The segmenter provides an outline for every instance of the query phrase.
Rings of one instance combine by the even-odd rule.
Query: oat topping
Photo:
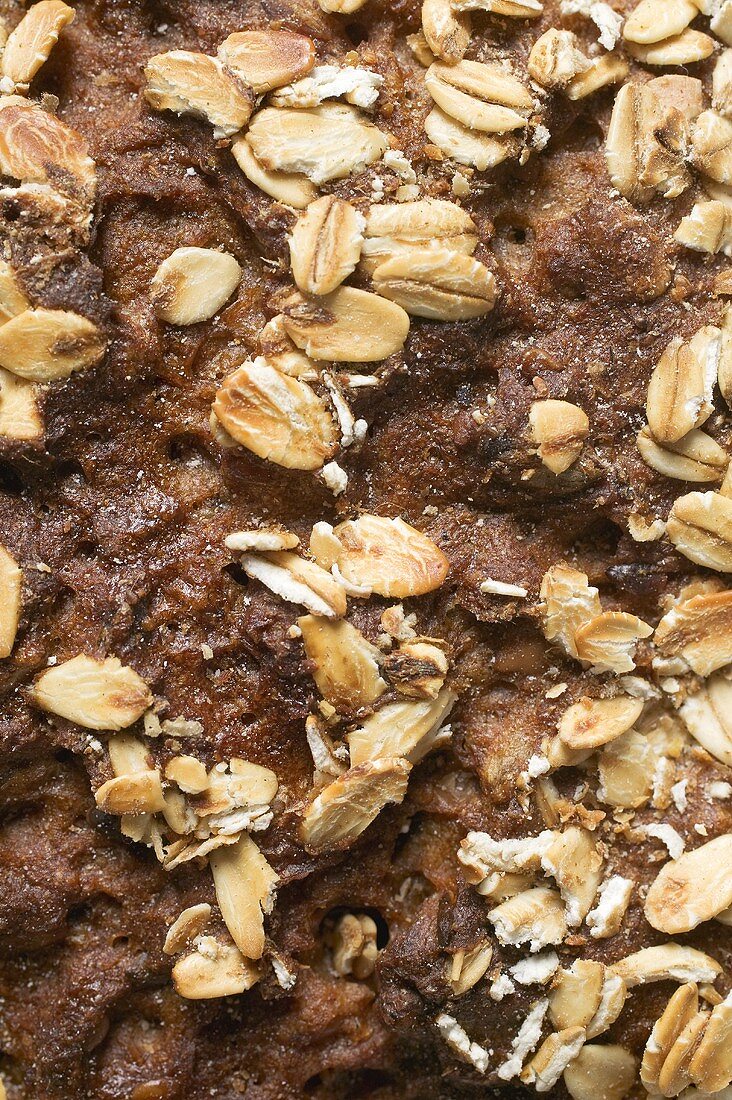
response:
[[[14,557],[5,547],[0,544],[0,612],[0,658],[8,657],[12,652],[18,628],[21,610],[23,572]]]
[[[206,320],[218,312],[235,291],[241,279],[242,271],[235,257],[225,252],[188,246],[178,248],[159,265],[151,284],[151,295],[156,314],[161,319],[175,325],[190,325]]]

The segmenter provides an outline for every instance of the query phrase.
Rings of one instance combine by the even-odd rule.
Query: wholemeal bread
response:
[[[732,0],[161,0],[4,0],[0,97],[0,737],[0,1094],[12,1100],[356,1100],[437,1100],[546,1094],[583,1100],[725,1094],[732,1080],[732,516],[732,273]]]

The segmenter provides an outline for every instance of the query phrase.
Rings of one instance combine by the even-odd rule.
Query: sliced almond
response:
[[[550,1092],[570,1063],[576,1058],[585,1042],[586,1037],[584,1029],[576,1027],[552,1034],[546,1038],[521,1074],[521,1080],[532,1085],[538,1093]]]
[[[446,688],[435,699],[420,701],[413,700],[388,704],[377,710],[364,721],[361,726],[348,735],[351,764],[357,765],[370,761],[395,757],[404,757],[412,763],[418,762],[434,745],[434,736],[452,709],[456,697]]]
[[[474,167],[480,171],[495,167],[507,159],[518,155],[521,148],[521,142],[515,135],[509,134],[498,135],[481,132],[459,122],[448,113],[436,106],[427,116],[424,123],[425,131],[430,141],[446,156],[451,158],[461,164]]]
[[[336,526],[334,533],[342,548],[338,560],[338,567],[343,577],[351,584],[367,587],[379,595],[400,599],[430,592],[441,586],[449,571],[449,560],[431,539],[399,518],[392,519],[364,513],[355,520],[348,520]]]
[[[271,911],[278,877],[249,835],[243,832],[235,845],[215,849],[209,857],[218,902],[223,918],[235,944],[246,958],[255,960],[260,959],[264,951],[264,915]]]
[[[30,302],[18,282],[17,276],[10,264],[0,258],[0,324],[4,323],[30,307]]]
[[[423,0],[421,9],[422,29],[427,43],[434,56],[449,63],[454,63],[462,59],[470,40],[471,30],[470,15],[454,11],[449,0]]]
[[[259,972],[254,963],[244,957],[235,945],[218,943],[213,937],[205,937],[198,944],[195,952],[178,960],[172,970],[172,978],[177,993],[186,999],[197,1000],[236,995],[250,989],[259,979]]]
[[[619,675],[632,671],[635,667],[633,656],[636,644],[639,640],[649,637],[653,632],[653,628],[634,615],[623,612],[604,612],[580,626],[575,633],[575,642],[578,657],[581,661],[589,663],[597,673],[613,672]]]
[[[565,1070],[563,1080],[569,1094],[573,1100],[622,1100],[629,1095],[636,1080],[637,1064],[632,1054],[622,1046],[614,1044],[585,1044]]]
[[[556,475],[564,473],[577,459],[581,453],[584,441],[589,433],[590,422],[585,412],[570,402],[555,400],[547,400],[532,403],[529,419],[533,438],[542,463]]]
[[[371,761],[351,768],[320,792],[305,812],[301,827],[302,840],[308,851],[318,852],[348,848],[374,820],[388,803],[401,802],[405,796],[411,764],[400,758],[387,758]]]
[[[364,219],[350,203],[329,195],[314,201],[297,220],[290,239],[290,252],[293,277],[300,290],[305,294],[324,295],[334,291],[353,271],[359,261],[363,239]]]
[[[288,551],[281,551],[265,554],[243,554],[241,563],[248,576],[254,577],[283,599],[303,606],[314,615],[329,618],[339,618],[346,614],[347,604],[345,589],[331,575],[317,564]]]
[[[571,749],[587,749],[596,748],[613,740],[630,729],[643,710],[643,701],[627,695],[620,695],[610,699],[594,699],[585,697],[565,711],[558,725],[559,735],[562,741]]]
[[[242,269],[232,254],[207,248],[191,247],[180,247],[169,255],[159,266],[151,283],[152,299],[157,316],[171,324],[180,325],[191,325],[211,318],[220,310],[237,288],[242,276]]]
[[[678,988],[670,999],[663,1013],[655,1023],[644,1052],[640,1072],[641,1082],[648,1091],[654,1093],[658,1092],[659,1077],[668,1056],[676,1041],[689,1023],[697,1015],[699,999],[696,983],[690,982]]]
[[[410,314],[435,320],[450,321],[462,320],[483,315],[492,309],[496,298],[496,284],[494,275],[480,262],[464,254],[434,247],[423,249],[411,249],[380,264],[373,272],[373,283],[377,293],[399,304]]]
[[[163,948],[164,953],[172,955],[180,953],[199,935],[203,932],[211,917],[211,906],[207,903],[200,903],[184,909],[168,929]]]
[[[134,815],[146,813],[155,813],[163,810],[165,804],[159,772],[155,769],[137,772],[133,774],[116,777],[104,783],[95,791],[95,800],[98,807],[106,813],[117,815]]]
[[[20,616],[21,606],[23,573],[16,560],[6,548],[0,544],[0,659],[10,656],[14,645]]]
[[[714,39],[704,33],[687,28],[680,33],[656,43],[646,45],[632,44],[627,46],[628,53],[637,60],[648,66],[681,66],[696,63],[709,57],[714,52],[715,46]]]
[[[654,634],[654,643],[664,655],[671,657],[681,656],[698,675],[706,677],[718,669],[732,662],[732,589],[695,596],[676,605],[660,621]]]
[[[29,380],[46,382],[66,378],[73,372],[93,367],[104,357],[106,340],[96,325],[84,317],[68,311],[39,308],[26,310],[0,326],[0,366],[16,375]]]
[[[390,681],[401,694],[417,698],[436,698],[443,686],[449,663],[444,651],[440,646],[428,641],[419,640],[404,643],[385,658],[384,665],[386,673]]]
[[[661,870],[651,886],[647,896],[644,911],[647,919],[653,928],[671,934],[689,931],[701,923],[710,920],[732,904],[732,833],[716,838],[668,863]]]
[[[309,615],[297,620],[307,655],[313,666],[312,673],[321,695],[340,712],[350,713],[374,703],[383,693],[387,686],[380,674],[380,652],[354,626],[343,620],[333,622]]]
[[[680,713],[689,732],[714,758],[727,765],[732,767],[732,681],[727,680],[723,675],[719,674],[710,678],[696,694],[689,695],[681,705]]]
[[[607,86],[623,82],[630,71],[627,63],[620,55],[606,54],[596,58],[590,59],[589,67],[575,76],[565,87],[565,93],[570,100],[576,101],[584,98]]]
[[[703,1092],[714,1094],[726,1089],[732,1081],[732,1003],[728,997],[713,1008],[698,1045],[694,1048],[689,1064],[689,1074],[692,1080]]]
[[[500,943],[506,945],[518,945],[529,943],[531,952],[537,951],[546,946],[561,943],[567,933],[564,905],[558,892],[546,887],[534,887],[506,900],[488,913],[488,918],[494,926],[496,935]]]
[[[269,27],[260,31],[253,30],[236,32],[228,36],[218,48],[218,56],[226,66],[240,77],[259,95],[290,83],[306,75],[313,67],[315,60],[315,49],[313,41],[308,37],[286,30]]]
[[[642,949],[613,964],[611,969],[626,982],[628,988],[655,982],[673,980],[679,982],[713,983],[722,971],[722,967],[712,958],[701,951],[687,946],[671,942]]]
[[[387,138],[355,108],[348,105],[327,103],[311,109],[279,108],[266,108],[256,113],[250,123],[247,140],[258,161],[268,170],[290,173],[302,173],[318,185],[359,173],[382,156],[388,146]]]
[[[117,730],[131,726],[152,704],[152,696],[146,684],[132,668],[124,665],[115,657],[108,657],[100,661],[81,654],[73,658],[47,669],[36,678],[32,691],[33,699],[42,708],[86,728],[102,730]]]
[[[669,515],[667,526],[667,535],[677,550],[696,564],[725,573],[732,572],[732,500],[718,493],[710,491],[705,493],[692,492],[676,500]]]
[[[577,657],[575,635],[580,626],[601,614],[602,609],[597,588],[590,586],[587,575],[566,565],[560,563],[551,567],[543,577],[540,594],[542,600],[541,609],[544,635],[549,642],[558,642],[569,656]]]
[[[528,71],[532,78],[543,87],[552,89],[565,87],[579,74],[584,72],[590,68],[592,62],[580,51],[578,38],[570,31],[551,28],[536,40],[531,50],[528,61]]]
[[[681,112],[666,102],[647,85],[630,82],[622,87],[616,97],[606,141],[606,160],[611,181],[623,196],[636,203],[648,203],[656,192],[670,198],[678,196],[688,186],[690,179],[685,164],[687,122]]]
[[[226,431],[239,443],[260,457],[286,468],[311,470],[319,468],[333,456],[337,448],[338,437],[335,422],[323,400],[304,382],[281,373],[270,366],[261,357],[246,362],[223,381],[213,404],[213,412]]]
[[[296,209],[305,209],[317,196],[317,191],[306,175],[296,172],[269,171],[256,159],[246,135],[232,142],[231,150],[240,168],[249,181],[266,194],[283,204]]]
[[[649,428],[644,428],[637,437],[637,446],[646,464],[664,476],[680,480],[699,483],[707,483],[721,480],[730,462],[727,452],[707,434],[697,429],[692,430],[676,442],[662,446],[655,441]]]
[[[173,112],[179,115],[189,114],[206,120],[214,126],[214,135],[220,137],[232,136],[244,127],[249,120],[254,106],[254,93],[216,58],[201,53],[182,50],[175,50],[151,57],[145,67],[146,86],[144,93],[147,102],[156,110]]]
[[[713,410],[712,392],[716,378],[721,347],[721,332],[714,326],[705,326],[686,344],[676,337],[666,348],[653,373],[648,389],[646,406],[649,426],[654,439],[659,443],[675,443],[705,422]]]
[[[529,114],[533,109],[533,100],[528,90],[522,83],[499,66],[470,61],[461,61],[451,66],[436,61],[426,73],[425,83],[435,103],[448,115],[466,127],[488,133],[503,133],[527,127]]]
[[[658,756],[648,737],[631,728],[605,747],[598,760],[598,770],[600,785],[597,794],[599,800],[617,808],[634,809],[648,802],[653,792],[654,774]]]
[[[658,42],[681,33],[699,14],[699,8],[690,0],[641,0],[627,18],[623,28],[623,38],[630,43],[648,44]]]
[[[185,793],[198,794],[205,790],[209,784],[208,774],[203,763],[195,757],[188,755],[181,755],[170,759],[165,768],[165,774],[166,778],[176,783],[179,788]]]
[[[49,57],[62,29],[75,19],[75,11],[61,0],[40,0],[24,16],[7,39],[2,55],[2,76],[13,83],[18,91],[26,90],[35,75]]]
[[[96,173],[94,163],[87,153],[86,146],[80,135],[38,105],[11,96],[0,100],[0,174],[28,183],[50,183],[57,190],[71,196],[86,207],[92,204],[96,188]]]
[[[701,113],[696,120],[691,133],[691,162],[698,170],[711,179],[723,184],[732,184],[732,121],[710,109]]]

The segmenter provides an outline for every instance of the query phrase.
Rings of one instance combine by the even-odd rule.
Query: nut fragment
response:
[[[25,91],[38,71],[48,58],[63,28],[73,21],[75,14],[74,10],[61,0],[39,0],[24,16],[9,36],[2,52],[2,76],[13,83],[17,91]]]
[[[720,183],[727,184],[732,183],[732,121],[710,109],[701,113],[696,120],[691,133],[691,162],[703,174]]]
[[[713,983],[722,971],[721,965],[708,955],[694,948],[671,942],[642,949],[613,964],[611,968],[614,973],[621,977],[629,988],[654,982],[673,980],[682,983],[692,981],[699,983]]]
[[[102,730],[118,730],[131,725],[151,706],[152,696],[145,683],[133,669],[124,665],[115,657],[107,657],[102,662],[82,654],[47,669],[36,679],[32,691],[34,701],[42,708],[87,728]]]
[[[317,852],[349,847],[374,820],[388,803],[401,802],[405,796],[411,764],[400,758],[387,758],[367,762],[349,770],[320,792],[305,812],[301,826],[301,836],[308,851]]]
[[[606,160],[611,181],[623,196],[636,203],[647,203],[657,191],[669,199],[678,196],[689,185],[689,176],[685,165],[686,137],[686,121],[683,115],[647,85],[630,82],[622,87],[616,96],[606,142]]]
[[[699,330],[687,344],[676,338],[670,342],[654,370],[648,389],[646,406],[649,426],[655,440],[660,443],[675,443],[705,422],[713,410],[712,392],[716,379],[721,347],[721,331],[714,326],[708,325]]]
[[[335,618],[345,616],[347,605],[345,589],[331,575],[317,564],[288,551],[280,551],[264,554],[242,554],[241,563],[247,575],[257,579],[282,598],[290,602],[301,604],[314,615]]]
[[[216,848],[209,856],[218,903],[224,920],[235,944],[246,958],[256,960],[262,957],[264,949],[264,914],[270,912],[274,901],[274,893],[278,877],[249,835],[243,832],[235,845]]]
[[[491,134],[472,129],[468,125],[464,125],[436,106],[426,118],[424,124],[425,131],[430,141],[445,155],[461,164],[474,167],[481,171],[494,167],[513,156],[517,156],[521,148],[521,141],[512,134]]]
[[[249,181],[266,194],[283,204],[296,209],[303,209],[316,198],[317,192],[310,180],[303,173],[269,171],[256,159],[246,135],[232,142],[231,150],[240,168]]]
[[[313,666],[313,677],[323,697],[340,712],[349,713],[374,703],[386,689],[386,684],[380,674],[379,666],[380,652],[353,626],[344,620],[333,622],[309,615],[297,619],[306,653]]]
[[[65,378],[75,371],[91,368],[102,359],[106,346],[105,338],[97,327],[86,318],[72,312],[39,308],[26,310],[0,326],[0,366],[16,375],[29,380],[46,382]]]
[[[654,629],[636,616],[623,612],[604,612],[580,626],[575,633],[575,642],[579,659],[592,665],[593,671],[600,673],[610,671],[619,675],[631,671],[635,666],[633,655],[637,641],[649,637]]]
[[[730,460],[725,450],[704,432],[694,429],[677,441],[662,446],[655,441],[649,429],[645,427],[637,437],[638,448],[646,464],[666,477],[692,482],[707,483],[721,480]]]
[[[611,1044],[586,1044],[564,1071],[564,1084],[573,1100],[623,1100],[631,1091],[636,1079],[637,1064],[632,1054],[622,1046]]]
[[[341,976],[351,975],[360,980],[366,979],[373,973],[378,955],[377,936],[377,926],[374,920],[366,914],[344,913],[334,926],[326,932],[325,943],[330,948],[333,968]]]
[[[246,139],[257,159],[266,169],[289,173],[303,173],[318,186],[359,172],[382,156],[388,146],[387,138],[355,108],[344,104],[326,103],[311,109],[283,108],[265,108],[255,114],[250,124]]]
[[[655,631],[654,643],[665,656],[673,657],[681,656],[698,675],[706,677],[725,665],[732,663],[732,590],[697,595],[676,605],[662,617]]]
[[[260,457],[287,468],[311,470],[318,469],[333,456],[337,448],[338,436],[335,422],[323,400],[304,382],[286,375],[269,366],[263,358],[246,362],[225,379],[217,393],[212,408],[217,419],[235,440]]]
[[[453,10],[450,0],[423,0],[421,12],[422,28],[427,44],[435,57],[449,63],[454,63],[462,59],[470,39],[471,25],[470,15]]]
[[[285,85],[307,74],[313,67],[315,60],[315,50],[313,41],[305,36],[286,30],[269,27],[263,31],[252,30],[236,32],[228,36],[218,48],[218,56],[225,65],[240,77],[259,95]]]
[[[707,58],[714,52],[715,42],[711,37],[701,32],[687,28],[677,35],[649,45],[632,44],[627,47],[629,55],[648,66],[682,66],[698,62]]]
[[[338,567],[343,577],[351,584],[367,587],[379,595],[400,599],[423,594],[440,587],[448,574],[449,562],[445,555],[431,539],[399,518],[393,519],[364,513],[355,520],[348,520],[338,525],[333,532],[343,547],[338,559]]]
[[[174,325],[191,325],[211,318],[220,310],[236,289],[242,277],[242,270],[235,257],[229,253],[207,248],[193,247],[181,247],[172,252],[159,266],[151,282],[152,298],[156,316]]]
[[[650,887],[644,909],[646,917],[653,928],[671,934],[689,931],[701,923],[711,919],[732,904],[732,833],[716,838],[664,866]]]
[[[630,729],[643,710],[643,701],[627,695],[621,695],[608,699],[594,699],[585,697],[565,711],[558,725],[559,735],[562,741],[572,749],[592,749],[608,743]]]
[[[369,362],[382,360],[401,350],[409,330],[409,317],[402,308],[378,295],[343,285],[315,303],[295,294],[288,301],[285,307],[285,328],[294,343],[313,359],[340,362]]]
[[[669,515],[667,526],[667,536],[679,552],[695,563],[724,573],[732,572],[732,500],[716,492],[709,491],[704,493],[692,492],[676,500]]]
[[[540,606],[544,635],[548,641],[559,643],[569,656],[578,657],[575,636],[579,627],[602,613],[602,609],[597,588],[589,585],[588,575],[560,563],[551,567],[543,577],[540,593],[542,602]]]
[[[86,146],[80,135],[38,105],[11,96],[0,100],[0,174],[28,183],[50,183],[54,189],[72,197],[87,208],[93,202],[96,186],[95,164],[87,153]]]
[[[680,33],[698,16],[699,8],[690,0],[641,0],[628,16],[623,29],[623,37],[627,42],[646,44],[658,42]]]
[[[17,631],[20,615],[23,573],[15,559],[5,547],[0,544],[0,659],[8,657],[12,651]]]
[[[211,906],[207,903],[200,903],[184,909],[169,927],[162,950],[167,954],[178,954],[203,931],[211,917]]]
[[[541,462],[556,475],[563,473],[575,462],[581,453],[584,441],[589,433],[589,419],[582,409],[569,402],[550,399],[532,403],[529,417],[532,434]]]
[[[549,28],[533,45],[528,60],[528,70],[533,79],[546,88],[563,88],[579,74],[585,72],[591,65],[590,59],[580,51],[578,38],[570,31]]]
[[[241,993],[251,988],[259,979],[259,970],[251,961],[245,958],[234,944],[221,944],[212,937],[200,937],[196,951],[178,960],[172,970],[172,977],[175,988],[179,995],[187,999],[195,1000],[229,996]]]
[[[533,108],[533,100],[528,90],[522,83],[499,66],[470,61],[461,61],[452,66],[436,61],[425,74],[425,84],[436,104],[448,115],[466,127],[488,133],[502,133],[527,127],[529,114]]]
[[[95,792],[95,800],[98,807],[106,813],[117,815],[138,815],[146,813],[157,813],[166,807],[159,773],[155,768],[130,774],[118,776],[102,784]]]
[[[433,247],[422,249],[411,249],[380,264],[373,272],[374,289],[381,295],[399,304],[410,314],[435,320],[454,321],[480,316],[493,309],[496,295],[495,277],[482,263],[465,254]]]
[[[350,203],[331,195],[322,197],[309,205],[306,211],[297,220],[290,239],[290,252],[293,277],[298,287],[304,294],[324,295],[334,291],[355,268],[359,260],[363,238],[364,219]]]
[[[423,758],[434,746],[440,727],[452,709],[456,697],[446,688],[435,699],[402,701],[383,706],[363,721],[362,725],[348,735],[351,763],[357,765],[373,760],[404,757],[414,764]]]
[[[175,50],[151,57],[145,67],[146,86],[144,93],[147,102],[156,110],[163,111],[168,110],[180,115],[188,114],[205,119],[214,126],[214,134],[218,137],[232,136],[249,122],[254,104],[254,96],[250,88],[242,82],[216,58],[200,53],[181,50]]]
[[[691,695],[681,704],[680,713],[689,732],[715,759],[732,767],[732,681],[727,680],[723,674],[717,674],[709,679],[696,694]]]

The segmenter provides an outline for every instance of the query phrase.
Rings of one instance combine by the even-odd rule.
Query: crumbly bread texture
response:
[[[578,1100],[725,1094],[732,1078],[732,473],[732,271],[732,1],[717,0],[155,0],[3,0],[0,69],[0,971],[0,1094],[14,1100],[355,1100],[423,1100],[544,1093]]]

